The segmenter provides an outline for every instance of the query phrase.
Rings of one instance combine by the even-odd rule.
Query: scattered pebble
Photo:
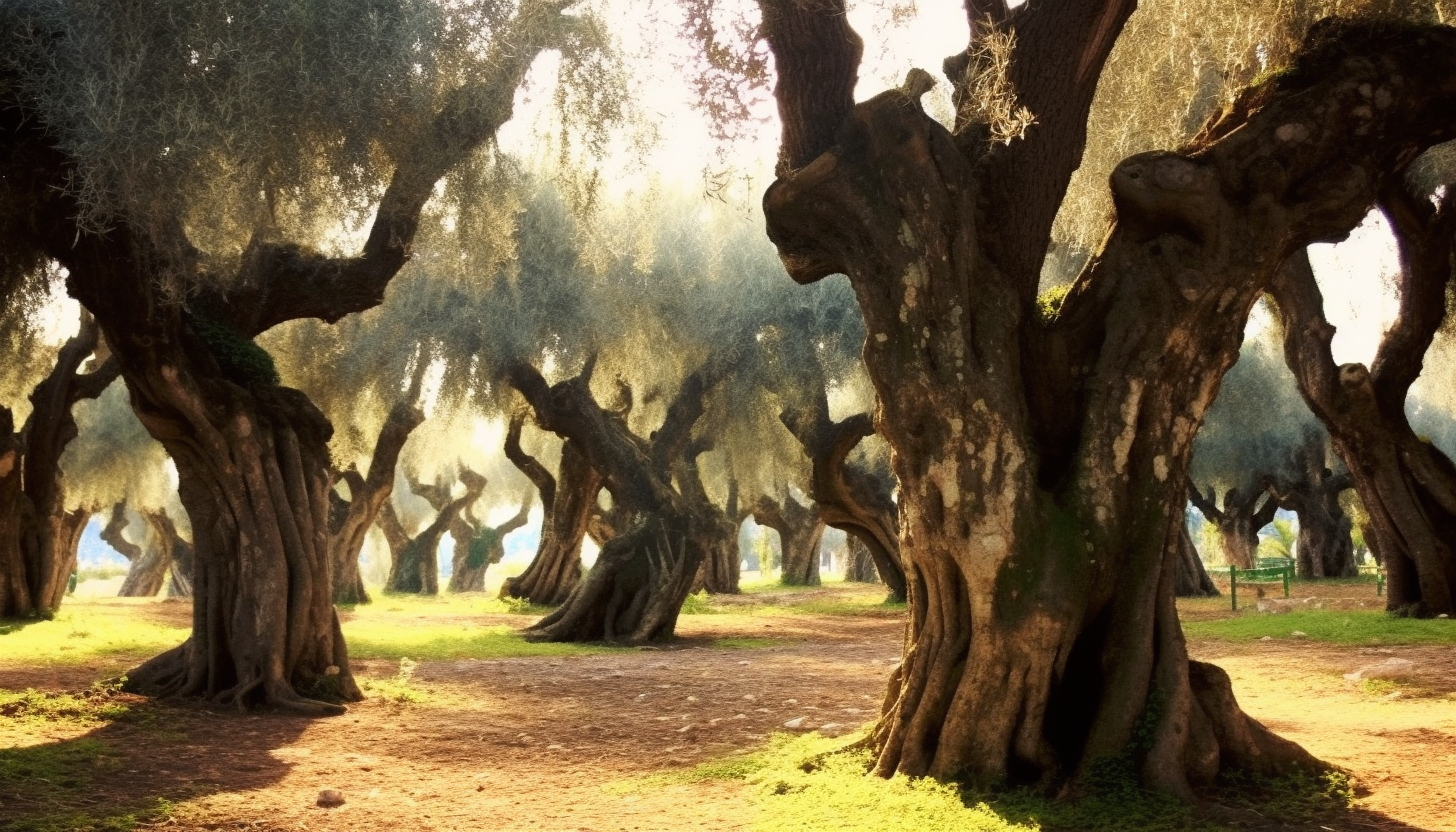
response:
[[[804,727],[807,717],[800,716],[789,720],[783,723],[783,728],[798,729]]]
[[[1274,639],[1270,636],[1265,636],[1258,639],[1261,641],[1271,641]]]
[[[698,697],[690,695],[686,697],[686,702],[698,702]]]
[[[1307,633],[1300,631],[1296,630],[1291,632],[1291,637],[1298,638],[1302,638],[1307,637]]]
[[[334,789],[327,789],[320,792],[317,798],[316,805],[323,808],[335,808],[342,805],[346,802],[342,792]]]

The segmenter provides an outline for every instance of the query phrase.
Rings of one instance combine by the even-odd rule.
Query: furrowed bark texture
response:
[[[91,315],[83,313],[80,332],[60,348],[54,369],[29,395],[33,410],[19,433],[15,434],[12,413],[0,406],[0,617],[51,616],[59,609],[75,567],[80,531],[91,514],[90,510],[67,511],[60,459],[65,448],[78,432],[71,408],[78,400],[96,398],[119,374],[115,361],[105,361],[99,369],[79,373],[82,363],[98,349],[99,331]]]
[[[1231,488],[1225,493],[1221,510],[1216,505],[1216,495],[1211,487],[1206,497],[1190,479],[1188,486],[1188,494],[1195,507],[1217,528],[1222,549],[1227,563],[1242,569],[1254,568],[1259,532],[1272,522],[1279,505],[1275,497],[1264,490]]]
[[[487,142],[513,114],[514,96],[537,53],[565,44],[580,28],[579,19],[562,14],[563,2],[523,2],[507,31],[499,31],[486,62],[492,71],[450,92],[408,157],[398,160],[361,251],[354,257],[328,257],[287,242],[259,239],[245,252],[237,273],[222,281],[190,280],[197,290],[182,304],[158,293],[160,272],[202,279],[201,266],[175,245],[159,245],[122,216],[104,236],[77,227],[78,209],[66,188],[71,163],[44,131],[45,120],[12,79],[0,76],[0,197],[23,205],[33,219],[38,251],[68,268],[68,291],[94,314],[117,361],[139,419],[174,459],[195,539],[194,618],[190,640],[127,674],[132,689],[247,705],[261,702],[319,716],[345,710],[334,702],[360,699],[331,600],[329,423],[302,393],[280,386],[251,338],[284,321],[313,316],[329,323],[380,304],[388,283],[409,258],[421,213],[440,179]],[[170,232],[184,235],[180,218]]]
[[[726,373],[726,364],[691,374],[669,407],[664,422],[649,443],[631,433],[622,418],[599,407],[589,390],[592,361],[578,377],[550,386],[532,366],[517,361],[508,370],[508,379],[533,408],[539,426],[578,443],[589,467],[600,475],[624,521],[602,548],[594,567],[559,608],[528,629],[528,637],[545,641],[618,641],[634,643],[672,636],[679,613],[707,551],[703,542],[712,538],[712,529],[701,528],[702,517],[672,485],[672,472],[691,448],[691,430],[703,413],[705,393]]]
[[[1354,577],[1358,575],[1351,532],[1353,524],[1339,503],[1340,493],[1353,486],[1353,479],[1346,473],[1336,474],[1326,466],[1324,440],[1317,432],[1309,432],[1292,456],[1290,468],[1294,473],[1290,479],[1276,479],[1270,489],[1281,508],[1294,512],[1298,516],[1299,527],[1295,550],[1298,574],[1303,578]]]
[[[766,495],[760,498],[754,505],[752,514],[757,524],[773,529],[779,536],[782,557],[780,583],[790,586],[820,586],[820,546],[825,526],[817,505],[802,505],[786,492],[782,503]]]
[[[158,545],[158,541],[143,539],[141,544],[130,541],[124,536],[124,531],[130,524],[126,511],[126,502],[122,501],[114,504],[109,521],[100,533],[101,539],[129,561],[130,567],[118,592],[118,597],[154,597],[160,592],[165,582],[167,572],[171,564],[171,550],[169,546]]]
[[[392,408],[377,438],[367,476],[362,477],[352,471],[340,475],[349,486],[350,498],[344,505],[331,509],[329,546],[332,565],[332,597],[335,604],[358,604],[371,602],[359,571],[359,560],[368,530],[374,523],[382,507],[392,494],[399,455],[410,434],[424,419],[423,412],[408,403],[399,403]]]
[[[1081,782],[1105,761],[1124,761],[1152,787],[1184,797],[1227,767],[1269,772],[1320,767],[1306,752],[1272,735],[1240,711],[1221,670],[1188,660],[1174,602],[1173,525],[1182,524],[1191,441],[1239,347],[1248,312],[1287,255],[1308,242],[1339,237],[1357,224],[1392,171],[1422,149],[1456,134],[1456,31],[1324,24],[1314,29],[1294,69],[1245,95],[1184,152],[1140,154],[1119,165],[1111,179],[1118,223],[1051,321],[1036,314],[1036,271],[1024,272],[1007,252],[1032,234],[1017,218],[1061,201],[1057,184],[1076,165],[1085,110],[1056,116],[1068,133],[1059,141],[1053,124],[1025,165],[1048,165],[1026,210],[991,211],[1012,170],[968,134],[952,135],[926,116],[918,104],[923,76],[858,105],[835,127],[833,147],[781,176],[764,195],[768,230],[791,277],[805,284],[839,271],[850,277],[867,324],[864,358],[879,398],[874,427],[888,441],[901,490],[900,526],[910,611],[905,657],[892,679],[884,713],[872,736],[877,772],[966,778],[979,782]],[[1040,60],[1052,78],[1033,100],[1095,77],[1129,3],[1025,4],[1015,16],[1026,87],[1039,86]],[[828,39],[841,25],[842,7],[831,1],[803,11]],[[1069,14],[1090,16],[1089,26],[1053,31],[1048,22]],[[776,58],[800,47],[767,31]],[[816,117],[780,98],[786,120]],[[816,64],[797,82],[815,84]]]
[[[1284,325],[1286,359],[1310,408],[1324,423],[1337,453],[1345,461],[1356,489],[1369,514],[1365,538],[1379,558],[1387,576],[1387,610],[1410,615],[1456,615],[1456,466],[1433,445],[1414,434],[1403,411],[1406,395],[1444,313],[1445,290],[1450,277],[1450,233],[1452,206],[1449,197],[1439,215],[1427,217],[1434,227],[1445,226],[1445,255],[1413,248],[1420,238],[1404,218],[1393,221],[1402,250],[1401,316],[1382,341],[1372,370],[1361,364],[1335,365],[1330,347],[1335,328],[1324,317],[1322,295],[1302,251],[1290,258],[1273,289]],[[1439,245],[1430,238],[1428,250]]]
[[[583,452],[579,441],[568,437],[562,448],[558,477],[552,477],[539,462],[522,450],[519,441],[524,416],[518,415],[511,422],[506,441],[506,455],[537,487],[543,506],[543,526],[536,555],[522,574],[508,579],[502,584],[500,596],[524,599],[539,605],[558,605],[566,601],[582,579],[581,546],[597,507],[597,498],[604,483]]]

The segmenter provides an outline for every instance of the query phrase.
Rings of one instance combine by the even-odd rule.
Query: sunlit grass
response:
[[[517,631],[504,625],[484,626],[456,622],[404,625],[384,615],[373,619],[352,621],[342,627],[351,657],[365,659],[455,660],[469,658],[509,658],[542,656],[589,655],[624,649],[600,645],[527,642]]]
[[[1266,636],[1276,639],[1293,639],[1292,632],[1302,632],[1300,639],[1338,644],[1369,645],[1456,644],[1456,622],[1448,619],[1421,619],[1399,618],[1378,610],[1321,610],[1315,609],[1276,614],[1246,613],[1220,620],[1187,621],[1182,625],[1188,638],[1239,641],[1259,640]]]
[[[0,660],[7,664],[22,664],[32,666],[68,666],[86,664],[99,658],[120,657],[143,657],[155,654],[180,644],[190,634],[190,627],[168,623],[165,616],[152,614],[158,610],[158,603],[149,599],[78,599],[69,599],[54,619],[29,622],[0,622]]]
[[[1230,828],[1200,818],[1196,809],[1173,798],[1144,791],[1126,771],[1100,779],[1081,800],[1056,800],[1031,789],[983,793],[927,778],[866,776],[872,760],[871,752],[854,746],[861,735],[832,739],[813,734],[794,736],[777,734],[760,751],[707,761],[689,769],[663,771],[603,786],[609,794],[628,794],[656,791],[668,786],[708,781],[738,781],[750,787],[751,812],[744,825],[755,832],[1033,832],[1041,829],[1086,832],[1227,832]],[[1221,783],[1219,800],[1250,808],[1265,816],[1295,824],[1323,819],[1348,807],[1353,798],[1347,778],[1334,771],[1330,775],[1272,781],[1246,778]]]
[[[836,581],[817,587],[786,587],[776,583],[740,584],[740,594],[731,596],[718,596],[701,593],[689,596],[681,610],[685,615],[728,614],[778,616],[793,615],[824,615],[878,617],[898,617],[906,608],[905,603],[891,603],[886,600],[887,590],[883,585],[851,583]]]

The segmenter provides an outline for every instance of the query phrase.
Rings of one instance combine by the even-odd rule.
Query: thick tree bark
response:
[[[353,470],[341,474],[350,491],[350,498],[331,508],[329,545],[332,568],[332,597],[335,604],[362,604],[371,602],[359,571],[359,560],[368,530],[374,523],[382,507],[392,494],[399,455],[410,434],[424,419],[423,412],[409,403],[401,402],[392,408],[377,438],[367,476],[361,476]]]
[[[1216,597],[1221,594],[1209,575],[1189,534],[1186,523],[1180,523],[1170,530],[1173,538],[1170,544],[1174,549],[1170,557],[1174,557],[1176,564],[1174,592],[1177,597]]]
[[[779,535],[782,561],[781,566],[780,583],[789,586],[820,586],[820,546],[825,525],[816,504],[802,505],[786,492],[782,503],[766,495],[754,503],[752,515],[758,524],[775,530]]]
[[[523,599],[538,605],[558,605],[566,601],[581,580],[581,546],[597,509],[597,499],[602,486],[602,477],[592,468],[578,441],[568,438],[562,447],[558,478],[553,478],[539,462],[522,450],[519,441],[525,415],[517,414],[510,423],[505,446],[505,454],[537,487],[543,506],[543,525],[536,555],[522,574],[505,580],[501,588],[500,596]]]
[[[109,521],[100,533],[101,539],[129,561],[130,567],[118,592],[118,597],[154,597],[161,591],[171,564],[172,549],[158,540],[147,540],[144,536],[140,544],[129,540],[124,535],[124,531],[130,523],[126,515],[126,501],[114,503]]]
[[[1292,455],[1289,479],[1276,478],[1270,490],[1282,508],[1294,512],[1300,521],[1295,550],[1298,574],[1307,579],[1330,577],[1345,578],[1358,576],[1351,533],[1353,525],[1338,501],[1340,493],[1352,487],[1353,479],[1347,474],[1336,474],[1325,465],[1324,439],[1318,432],[1310,431]]]
[[[386,530],[386,537],[390,541],[392,558],[385,589],[389,592],[438,595],[438,577],[439,573],[438,552],[439,543],[461,514],[479,498],[486,483],[485,478],[467,469],[462,471],[460,478],[467,488],[463,495],[444,504],[432,522],[412,538],[397,547],[398,535]],[[398,526],[398,521],[391,508],[389,514],[392,526]]]
[[[78,228],[79,211],[66,185],[73,164],[53,143],[35,106],[19,97],[20,84],[0,80],[0,188],[33,217],[38,250],[68,268],[68,291],[95,315],[120,365],[138,417],[177,463],[181,497],[196,537],[194,632],[188,642],[128,674],[130,688],[246,704],[262,702],[314,714],[341,713],[343,706],[314,699],[358,700],[331,600],[327,442],[332,426],[300,392],[276,386],[276,374],[250,339],[283,321],[314,317],[330,323],[380,304],[388,283],[409,258],[422,210],[440,179],[492,138],[513,113],[514,97],[536,55],[566,43],[587,24],[563,13],[565,2],[525,2],[493,41],[488,73],[449,92],[407,157],[398,160],[358,257],[328,257],[281,240],[255,240],[230,279],[211,279],[187,250],[181,218],[161,232],[183,245],[160,243],[122,216],[104,236]],[[159,293],[159,273],[177,277],[194,290],[184,305]]]
[[[550,387],[533,366],[517,361],[508,368],[507,378],[533,408],[539,425],[579,444],[588,465],[597,473],[628,521],[603,548],[594,567],[559,608],[528,630],[529,637],[546,641],[618,641],[636,643],[672,636],[679,613],[701,564],[708,554],[702,542],[712,538],[712,530],[698,527],[702,517],[672,485],[672,471],[691,447],[691,431],[703,412],[705,394],[728,371],[726,360],[689,376],[668,409],[663,425],[654,433],[650,444],[633,435],[620,417],[601,408],[591,396],[589,386],[592,362],[578,376]]]
[[[1335,365],[1330,347],[1334,329],[1324,317],[1322,295],[1302,251],[1290,258],[1273,289],[1284,325],[1286,359],[1309,406],[1325,425],[1337,453],[1344,460],[1370,519],[1364,537],[1387,574],[1387,610],[1410,615],[1456,615],[1456,466],[1435,447],[1412,432],[1403,410],[1406,395],[1445,311],[1444,303],[1449,270],[1453,207],[1449,195],[1440,212],[1424,214],[1429,231],[1423,234],[1412,216],[1427,210],[1406,197],[1403,209],[1390,208],[1402,196],[1387,194],[1386,205],[1402,251],[1401,316],[1382,341],[1372,371],[1360,364]]]
[[[76,401],[98,397],[119,373],[115,362],[108,360],[92,372],[79,373],[82,363],[98,349],[99,331],[90,314],[83,313],[80,332],[60,348],[54,369],[29,395],[33,410],[17,436],[10,410],[0,407],[0,571],[0,617],[51,616],[59,609],[75,569],[79,534],[75,512],[67,512],[59,458],[78,430],[71,410]]]
[[[1218,530],[1222,550],[1228,563],[1241,569],[1254,568],[1259,539],[1259,532],[1272,522],[1279,505],[1275,497],[1264,490],[1230,488],[1224,495],[1222,510],[1216,506],[1216,495],[1213,489],[1205,496],[1190,479],[1188,483],[1188,495],[1191,502]]]
[[[1108,762],[1126,766],[1149,786],[1186,798],[1226,767],[1272,772],[1320,769],[1319,762],[1241,713],[1221,670],[1188,660],[1174,602],[1173,525],[1182,523],[1191,442],[1223,375],[1235,360],[1249,311],[1291,250],[1348,232],[1402,159],[1456,135],[1456,34],[1442,27],[1318,26],[1293,69],[1240,98],[1184,152],[1143,154],[1124,161],[1111,177],[1118,224],[1050,321],[1037,314],[1035,269],[1022,270],[1007,250],[1040,239],[1042,220],[1025,229],[1018,216],[1051,217],[1080,151],[1086,112],[1079,104],[1133,3],[1024,4],[1011,16],[1021,43],[1012,60],[1027,100],[1050,101],[1055,115],[1035,144],[1012,142],[1013,165],[965,130],[950,135],[918,107],[929,76],[913,73],[905,85],[855,106],[827,131],[834,140],[785,170],[764,196],[768,230],[792,278],[807,283],[837,272],[849,275],[866,321],[865,363],[880,398],[874,426],[889,443],[901,491],[901,544],[911,603],[906,649],[872,738],[878,773],[960,777],[979,782],[1082,782]],[[761,0],[766,19],[792,5],[792,38],[765,27],[779,70],[800,73],[793,85],[838,89],[845,77],[836,67],[807,61],[800,43],[837,43],[845,28],[843,4]],[[820,119],[822,114],[779,96],[784,121]],[[1002,199],[1003,186],[1020,190],[1028,204],[1017,211],[985,210]],[[1047,167],[1019,186],[1008,173],[1023,165]]]

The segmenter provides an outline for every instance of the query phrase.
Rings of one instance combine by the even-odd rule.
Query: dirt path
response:
[[[422,704],[367,700],[341,718],[311,721],[266,714],[217,713],[195,707],[147,705],[136,710],[145,717],[94,729],[8,725],[0,717],[0,747],[99,741],[105,750],[88,797],[97,810],[159,795],[182,804],[165,828],[183,830],[740,830],[752,823],[747,787],[728,782],[665,784],[646,789],[611,788],[611,784],[756,748],[789,719],[805,716],[806,728],[832,723],[853,727],[873,718],[899,649],[902,622],[894,618],[796,615],[769,617],[728,614],[683,617],[683,646],[587,656],[421,663],[414,671],[415,686],[429,695]],[[1456,832],[1456,649],[1396,648],[1389,653],[1280,642],[1248,645],[1194,643],[1193,653],[1226,667],[1247,710],[1323,758],[1351,769],[1370,790],[1365,803],[1379,814],[1431,832]],[[1392,654],[1413,659],[1425,668],[1417,695],[1388,700],[1364,692],[1339,674]],[[0,665],[0,687],[80,688],[94,679],[94,668],[28,670]],[[360,677],[387,680],[399,670],[394,662],[361,662]],[[0,785],[0,813],[38,810]],[[340,789],[348,802],[330,811],[313,805],[321,789]],[[722,637],[772,641],[772,646],[738,649],[710,646]],[[1348,830],[1387,828],[1377,815]],[[481,617],[481,623],[522,622],[519,617]]]

